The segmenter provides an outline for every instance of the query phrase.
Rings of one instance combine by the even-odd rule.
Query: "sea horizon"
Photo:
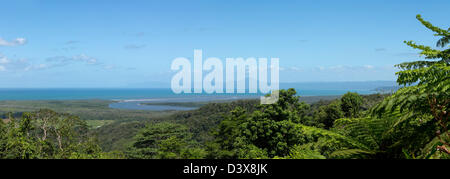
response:
[[[179,98],[196,98],[200,96],[209,97],[239,97],[237,98],[258,97],[265,94],[260,93],[236,93],[215,93],[209,94],[204,92],[202,93],[187,93],[175,94],[170,88],[156,87],[102,87],[104,88],[96,87],[89,88],[85,87],[73,88],[62,87],[54,88],[51,87],[47,88],[0,88],[0,100],[85,100],[89,99],[112,100],[141,100],[162,99],[166,98],[170,99]],[[378,89],[385,88],[390,89],[395,87],[395,82],[391,81],[361,81],[357,82],[309,82],[287,83],[280,83],[280,89],[294,88],[299,96],[339,96],[344,94],[347,92],[356,92],[364,95],[368,94],[381,93]]]
[[[6,89],[2,88],[0,91],[0,100],[79,100],[96,100],[129,101],[148,101],[154,99],[194,98],[203,97],[226,97],[249,98],[262,96],[265,94],[259,93],[219,93],[221,94],[214,93],[210,94],[206,93],[187,93],[177,94],[173,93],[171,89],[157,88],[50,88],[42,89],[44,88],[34,89],[30,88],[14,89]],[[298,96],[339,96],[344,94],[347,92],[356,92],[364,95],[378,93],[374,90],[362,90],[352,89],[346,90],[324,89],[308,90],[296,89]]]

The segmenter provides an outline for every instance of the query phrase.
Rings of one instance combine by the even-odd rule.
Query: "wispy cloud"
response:
[[[0,55],[0,64],[6,64],[10,62],[10,61],[7,57],[2,55],[1,53]]]
[[[297,72],[304,71],[305,69],[300,67],[294,66],[291,66],[287,67],[280,67],[279,70],[282,71],[290,71]]]
[[[26,59],[11,59],[7,57],[0,53],[0,72],[26,72],[30,71],[51,69],[56,68],[63,67],[67,68],[72,65],[78,64],[82,64],[86,65],[91,66],[98,69],[109,70],[124,69],[126,68],[110,64],[106,64],[100,61],[96,58],[83,54],[67,57],[69,56],[56,56],[45,59],[44,63],[38,63],[30,61]]]
[[[27,40],[24,38],[17,38],[11,41],[4,40],[3,38],[0,38],[0,46],[16,46],[23,45],[27,43]]]
[[[47,68],[50,68],[67,66],[78,63],[79,64],[83,64],[91,66],[95,66],[98,68],[106,70],[110,70],[123,69],[122,67],[116,65],[110,64],[106,64],[102,62],[101,62],[96,58],[83,54],[79,54],[81,55],[70,56],[72,57],[63,56],[59,56],[51,57],[46,59],[47,64]]]
[[[32,64],[28,64],[30,65],[26,66],[24,70],[27,71],[37,70],[41,70],[50,68],[51,67],[47,64],[38,64],[36,65]]]
[[[142,45],[130,44],[132,45],[127,45],[123,47],[126,49],[131,50],[136,49],[140,49],[146,47],[146,45]]]
[[[83,63],[89,65],[99,65],[101,64],[96,58],[88,56],[84,54],[79,54],[81,55],[71,56],[73,57],[62,56],[58,56],[47,58],[46,61],[53,64],[53,66],[65,66],[75,62]]]
[[[2,54],[0,54],[0,71],[7,71],[11,72],[22,71],[28,71],[34,69],[42,69],[47,68],[47,65],[43,64],[38,64],[36,65],[30,62],[29,60],[25,59],[11,59],[7,57]]]

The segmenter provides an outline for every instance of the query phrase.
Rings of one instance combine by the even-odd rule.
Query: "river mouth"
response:
[[[118,102],[109,104],[109,107],[114,109],[118,109],[137,110],[141,110],[160,111],[185,111],[198,109],[200,107],[190,107],[171,105],[165,105],[153,104],[145,103],[147,104],[142,104],[142,102],[134,101],[125,101],[123,102]]]
[[[243,99],[255,99],[259,96],[186,96],[179,98],[164,98],[142,99],[118,100],[114,100],[114,103],[109,104],[109,107],[115,109],[138,110],[161,111],[186,111],[198,109],[198,108],[211,102],[215,102],[219,103],[226,102]]]

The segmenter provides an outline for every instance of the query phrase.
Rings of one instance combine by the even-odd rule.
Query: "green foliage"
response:
[[[371,149],[378,149],[381,143],[384,133],[389,130],[392,125],[392,121],[384,119],[360,118],[343,118],[335,121],[335,124],[333,130],[341,134],[352,138],[362,143],[366,146]]]
[[[269,158],[266,150],[260,148],[254,145],[250,144],[246,144],[242,145],[237,145],[237,158],[242,159],[265,159]]]
[[[169,120],[183,125],[187,126],[193,135],[193,139],[201,143],[208,142],[213,140],[210,131],[220,123],[224,118],[228,114],[237,107],[239,107],[248,112],[251,112],[255,110],[259,101],[257,100],[239,100],[228,103],[212,103],[203,106],[196,110],[190,111],[186,111],[180,112],[174,115],[169,117]]]
[[[443,145],[437,146],[445,153],[450,154],[449,147],[450,136],[448,132],[448,105],[450,101],[450,95],[449,91],[450,87],[450,47],[444,50],[432,49],[431,47],[423,45],[418,45],[412,41],[404,41],[407,45],[415,49],[421,50],[420,54],[425,56],[426,61],[419,61],[407,62],[396,65],[402,70],[396,73],[398,77],[397,82],[404,86],[391,96],[377,106],[372,110],[372,114],[379,117],[386,113],[392,113],[398,110],[402,115],[398,119],[397,125],[393,127],[399,128],[409,126],[408,130],[415,129],[420,130],[413,133],[429,133],[422,138],[431,141],[430,136],[434,134]],[[450,36],[449,30],[444,30],[434,26],[430,23],[422,19],[420,15],[417,15],[417,19],[426,27],[436,33],[435,36],[443,37],[437,42],[437,46],[444,48],[448,44],[448,40]],[[425,144],[421,143],[421,145],[416,145],[415,148],[422,148]],[[416,154],[417,150],[412,152]]]
[[[341,105],[339,100],[336,100],[331,103],[327,105],[321,106],[319,108],[315,115],[317,121],[323,124],[325,129],[328,129],[332,127],[335,120],[340,118],[344,117],[344,114],[342,110],[341,109]]]
[[[404,43],[414,48],[422,50],[421,55],[434,61],[419,61],[403,63],[396,66],[403,70],[397,73],[398,83],[404,86],[392,95],[374,95],[362,97],[355,93],[350,92],[342,96],[340,100],[314,106],[312,114],[310,106],[299,103],[294,90],[280,90],[280,99],[276,104],[261,106],[254,112],[248,113],[241,109],[237,109],[230,117],[225,118],[219,126],[215,134],[216,142],[213,146],[219,149],[220,153],[239,158],[246,158],[238,154],[242,152],[249,153],[251,147],[253,151],[258,151],[268,157],[283,158],[422,158],[448,158],[448,110],[450,82],[449,68],[449,49],[443,50],[438,50],[409,41]],[[433,26],[428,22],[417,16],[418,20],[441,37],[437,43],[438,47],[444,47],[448,44],[449,32]],[[369,113],[362,111],[369,109]],[[325,127],[321,129],[316,127]]]
[[[24,113],[21,119],[16,119],[10,116],[8,124],[5,126],[2,121],[0,129],[2,135],[0,138],[0,158],[18,158],[22,159],[45,158],[73,158],[73,156],[86,156],[83,158],[99,158],[101,151],[96,142],[93,142],[91,137],[87,136],[87,128],[84,122],[80,120],[75,116],[64,114],[54,112],[54,111],[44,109],[39,111],[31,113]]]
[[[416,44],[412,41],[404,41],[409,46],[419,50],[426,60],[409,62],[396,65],[401,71],[397,72],[397,83],[403,86],[392,95],[382,95],[378,94],[361,96],[350,91],[337,100],[320,101],[311,105],[301,102],[294,89],[279,90],[279,99],[275,104],[259,105],[257,100],[244,100],[227,103],[201,104],[199,110],[159,113],[155,116],[141,110],[133,114],[118,110],[105,109],[106,102],[90,102],[85,104],[78,101],[70,102],[79,106],[89,106],[89,110],[79,108],[73,109],[83,117],[85,113],[102,111],[112,117],[124,114],[126,120],[116,122],[111,118],[103,116],[98,119],[107,121],[90,121],[91,125],[106,125],[90,132],[86,122],[73,115],[46,110],[29,113],[23,112],[37,107],[26,107],[22,110],[8,116],[7,122],[0,121],[0,158],[18,158],[23,159],[46,158],[71,158],[76,159],[109,158],[176,159],[226,158],[237,159],[275,158],[280,159],[366,158],[385,159],[450,159],[449,151],[448,112],[450,81],[450,49],[448,48],[450,32],[432,25],[418,15],[417,19],[426,27],[434,32],[440,38],[435,45],[444,49],[434,49],[428,46]],[[110,150],[118,146],[129,146],[125,154],[118,152],[104,153],[91,133],[100,134],[103,148]],[[44,103],[49,106],[67,111],[59,100]],[[21,102],[7,102],[15,105]],[[146,122],[142,119],[149,119],[153,122]],[[180,105],[197,105],[186,103]]]
[[[332,158],[332,153],[339,150],[346,149],[353,149],[355,148],[363,150],[369,150],[369,148],[360,142],[352,138],[338,133],[333,131],[318,128],[309,126],[299,125],[300,132],[304,139],[302,145],[308,145],[313,150],[319,151],[322,155],[328,158]]]
[[[7,130],[4,122],[3,119],[0,119],[0,151],[5,151],[7,144]],[[4,158],[4,154],[2,153],[0,153],[0,158]]]
[[[22,120],[18,121],[15,119],[11,119],[6,128],[6,137],[4,137],[4,143],[5,145],[1,152],[2,158],[23,159],[29,159],[38,158],[38,154],[37,141],[33,140],[30,136],[30,131],[33,130],[33,126],[31,124],[30,114],[23,114]]]
[[[365,118],[343,118],[336,120],[334,126],[332,130],[347,137],[360,142],[365,148],[352,148],[348,149],[338,150],[332,153],[331,156],[335,158],[371,158],[382,157],[383,151],[382,152],[383,139],[387,131],[389,131],[392,125],[392,120],[381,119]]]
[[[359,159],[367,158],[375,154],[375,152],[366,150],[356,149],[344,149],[342,150],[338,150],[332,153],[331,153],[330,157],[333,158],[361,158]]]
[[[116,121],[116,122],[106,125],[96,129],[91,130],[91,133],[94,133],[97,137],[100,145],[104,151],[126,151],[127,147],[130,146],[134,138],[138,133],[142,129],[146,127],[146,123],[142,121],[134,121],[130,122]]]
[[[213,136],[215,136],[215,141],[212,143],[208,143],[209,151],[215,151],[211,152],[215,155],[209,157],[216,158],[237,158],[240,152],[234,149],[236,148],[239,149],[237,145],[241,144],[240,129],[240,124],[242,124],[247,117],[247,115],[244,109],[240,107],[236,107],[235,109],[230,112],[230,115],[226,115],[219,125],[214,129],[212,131]]]
[[[320,151],[312,150],[310,145],[296,145],[292,147],[292,148],[289,155],[282,157],[275,157],[275,159],[326,159],[326,157],[320,154],[322,153],[318,152]]]
[[[352,139],[338,133],[316,127],[305,125],[310,123],[312,117],[307,115],[311,107],[307,104],[300,102],[293,88],[288,90],[280,90],[280,97],[278,103],[267,105],[260,105],[256,111],[249,113],[241,108],[237,108],[219,124],[214,133],[216,139],[214,143],[210,144],[208,149],[210,158],[311,158],[319,158],[330,157],[331,153],[342,148],[347,149],[355,148],[368,149],[366,146]],[[338,118],[332,115],[341,115],[339,101],[319,107],[323,113],[329,112],[329,116],[334,117],[333,121]]]
[[[344,116],[350,118],[359,117],[359,114],[363,101],[362,97],[358,94],[356,93],[348,92],[342,96],[341,99],[341,108],[344,114]]]
[[[131,158],[154,159],[168,159],[191,158],[202,158],[204,154],[203,150],[196,148],[195,144],[190,143],[192,140],[192,136],[188,132],[188,128],[183,125],[171,123],[158,123],[156,124],[147,126],[146,128],[142,129],[139,133],[135,138],[135,140],[126,153],[127,157]]]
[[[297,123],[298,124],[305,120],[309,105],[299,101],[299,97],[295,96],[296,92],[293,88],[288,90],[279,90],[279,99],[275,104],[263,105],[259,107],[260,109],[252,113],[250,117],[246,118],[240,126],[242,131],[242,136],[249,141],[250,144],[267,151],[269,157],[288,155],[290,147],[301,142],[302,137],[298,131]]]

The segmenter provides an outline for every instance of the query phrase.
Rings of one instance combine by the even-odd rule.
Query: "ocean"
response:
[[[11,88],[7,89],[0,89],[0,100],[80,100],[91,99],[114,100],[130,100],[153,99],[158,99],[177,98],[182,99],[197,98],[200,96],[213,98],[218,97],[223,97],[227,98],[232,97],[236,98],[257,97],[263,94],[251,94],[247,93],[243,94],[205,94],[207,93],[199,94],[175,94],[169,89],[150,88],[146,89],[114,89],[110,88],[100,89],[101,88],[93,89],[74,89],[76,88],[71,89],[67,88],[61,89],[54,88],[50,89],[26,89]],[[338,90],[310,89],[304,90],[300,89],[296,89],[299,96],[333,96],[345,94],[348,91],[357,92],[361,94],[371,94],[376,93],[376,91],[370,90]]]
[[[247,99],[251,98],[256,99],[264,94],[180,94],[173,93],[171,89],[155,88],[145,88],[133,89],[119,88],[115,89],[111,88],[98,89],[78,88],[68,88],[32,89],[6,88],[4,89],[0,89],[0,102],[3,100],[88,100],[92,99],[111,100],[110,108],[134,110],[151,110],[155,111],[174,110],[192,110],[198,107],[192,107],[168,105],[161,105],[157,104],[153,105],[142,105],[142,103],[150,103],[173,102],[177,103],[182,102],[202,102],[226,100]],[[344,94],[349,91],[356,92],[360,94],[371,94],[376,93],[376,91],[370,90],[364,90],[358,89],[352,90],[334,89],[336,90],[318,89],[296,89],[299,96],[338,96]]]
[[[179,94],[174,94],[169,87],[165,88],[0,88],[0,100],[78,100],[91,99],[114,100],[130,100],[153,99],[164,99],[173,98],[192,99],[194,100],[200,96],[205,96],[211,98],[223,96],[227,98],[232,97],[242,98],[243,97],[256,97],[263,94]],[[371,94],[380,92],[380,89],[386,90],[394,89],[398,86],[395,81],[363,81],[359,82],[308,82],[286,83],[280,83],[280,88],[282,89],[295,88],[299,96],[337,96],[342,95],[349,91],[361,94]]]

